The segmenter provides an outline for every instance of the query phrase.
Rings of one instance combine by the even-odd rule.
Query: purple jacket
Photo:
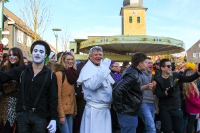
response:
[[[187,113],[196,114],[200,113],[200,98],[194,91],[194,87],[191,85],[192,88],[190,93],[189,94],[189,98],[186,98],[185,101],[186,107],[186,111]]]

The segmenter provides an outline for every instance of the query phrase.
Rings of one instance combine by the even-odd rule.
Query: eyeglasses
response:
[[[165,67],[172,68],[172,65],[165,65],[167,66],[163,66]]]

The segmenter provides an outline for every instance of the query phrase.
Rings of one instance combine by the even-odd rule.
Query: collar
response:
[[[142,70],[141,72],[137,67],[132,64],[131,63],[131,67],[135,69],[140,73],[142,74]]]
[[[117,73],[117,71],[111,70],[112,73]]]
[[[101,66],[97,64],[96,64],[89,59],[95,66]]]
[[[33,74],[34,73],[33,70],[32,63],[29,64],[24,67],[27,67],[29,71]],[[41,74],[49,70],[45,65],[44,65],[42,69],[38,74]]]

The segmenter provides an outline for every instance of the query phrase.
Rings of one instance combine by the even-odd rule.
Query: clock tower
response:
[[[121,9],[120,14],[122,17],[122,35],[146,35],[146,12],[147,8],[144,8],[143,5],[143,0],[124,0],[123,3],[123,7]]]

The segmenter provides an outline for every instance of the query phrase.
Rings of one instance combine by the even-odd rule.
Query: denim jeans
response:
[[[57,119],[58,126],[60,130],[61,133],[72,133],[73,119],[73,115],[72,114],[68,114],[66,115],[65,116],[65,123],[63,124],[60,123],[58,118],[58,121]]]
[[[171,133],[173,128],[174,133],[183,133],[184,122],[183,121],[183,113],[181,109],[176,110],[170,111],[160,110],[159,115],[160,113],[161,126],[164,133]]]
[[[132,116],[125,114],[119,113],[117,114],[119,125],[120,125],[121,133],[136,133],[136,129],[138,124],[138,117],[136,116]]]
[[[47,122],[46,118],[41,117],[35,113],[31,111],[27,111],[25,112],[17,113],[17,123],[18,133],[45,133],[46,129],[46,126]]]
[[[155,107],[153,103],[142,103],[141,108],[140,106],[139,117],[141,118],[145,125],[145,133],[156,133],[155,122],[154,124],[155,112]]]

